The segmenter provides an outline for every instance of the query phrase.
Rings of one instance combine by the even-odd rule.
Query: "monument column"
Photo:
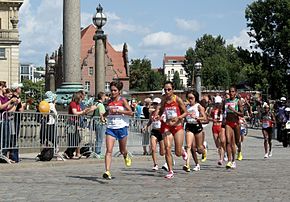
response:
[[[67,104],[71,101],[72,94],[80,90],[84,90],[81,81],[81,67],[80,62],[81,58],[80,54],[81,46],[81,38],[80,15],[80,0],[63,0],[63,59],[64,81],[59,89],[57,89],[56,93],[58,96],[57,103],[62,104]]]

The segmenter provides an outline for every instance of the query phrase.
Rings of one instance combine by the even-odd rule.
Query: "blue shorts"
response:
[[[125,128],[115,129],[107,128],[106,131],[106,135],[109,135],[115,138],[117,139],[115,140],[121,140],[127,136],[128,136],[128,127],[123,127]]]

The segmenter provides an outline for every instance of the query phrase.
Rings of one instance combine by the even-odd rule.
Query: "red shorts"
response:
[[[182,129],[183,131],[183,127],[182,125],[172,126],[169,125],[163,122],[161,124],[161,132],[162,134],[169,131],[170,133],[171,131],[172,135],[175,135],[178,131]]]
[[[239,123],[235,122],[226,121],[226,125],[230,126],[232,129],[237,128],[235,127],[239,125],[237,124]]]
[[[220,132],[222,127],[220,126],[222,125],[213,125],[212,128],[212,132],[215,134],[219,134]]]

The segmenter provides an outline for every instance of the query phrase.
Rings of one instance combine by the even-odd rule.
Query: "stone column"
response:
[[[80,0],[64,0],[63,3],[63,40],[64,56],[63,54],[64,59],[63,63],[65,72],[63,73],[65,74],[64,78],[65,82],[81,82],[81,73],[80,58],[81,58],[80,54],[81,44],[80,21]]]
[[[102,91],[103,93],[105,90],[105,50],[106,36],[105,36],[103,31],[101,30],[97,30],[95,36],[94,34],[95,46],[95,76],[96,74],[95,81],[95,95]]]

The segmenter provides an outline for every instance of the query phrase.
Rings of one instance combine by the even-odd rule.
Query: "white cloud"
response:
[[[175,19],[175,20],[177,27],[178,27],[184,30],[188,30],[194,32],[198,31],[198,29],[199,31],[201,27],[198,21],[194,20],[187,20],[179,18]]]
[[[238,47],[239,46],[243,48],[243,49],[247,49],[250,50],[250,45],[251,47],[250,40],[252,38],[250,38],[247,33],[249,31],[245,29],[244,28],[241,32],[240,30],[239,36],[234,36],[233,38],[226,40],[226,43],[229,44],[233,44],[234,47]]]
[[[113,48],[117,51],[122,51],[123,49],[123,47],[124,43],[120,44],[112,44]],[[133,47],[131,46],[127,43],[128,53],[129,51],[129,53],[134,51]]]
[[[56,0],[42,0],[37,8],[33,8],[30,1],[26,0],[20,9],[20,15],[19,29],[21,42],[20,47],[20,62],[29,62],[34,63],[37,65],[44,65],[44,58],[46,53],[50,54],[57,49],[59,45],[62,41],[62,1]]]
[[[121,19],[116,13],[110,12],[106,12],[105,15],[106,15],[108,20],[111,21],[116,20],[120,20]]]
[[[143,38],[141,43],[140,46],[146,48],[166,48],[171,47],[172,49],[176,49],[180,50],[181,49],[188,48],[190,45],[191,41],[186,37],[178,35],[175,35],[169,32],[165,32],[161,31],[160,32],[152,33],[147,35]]]

